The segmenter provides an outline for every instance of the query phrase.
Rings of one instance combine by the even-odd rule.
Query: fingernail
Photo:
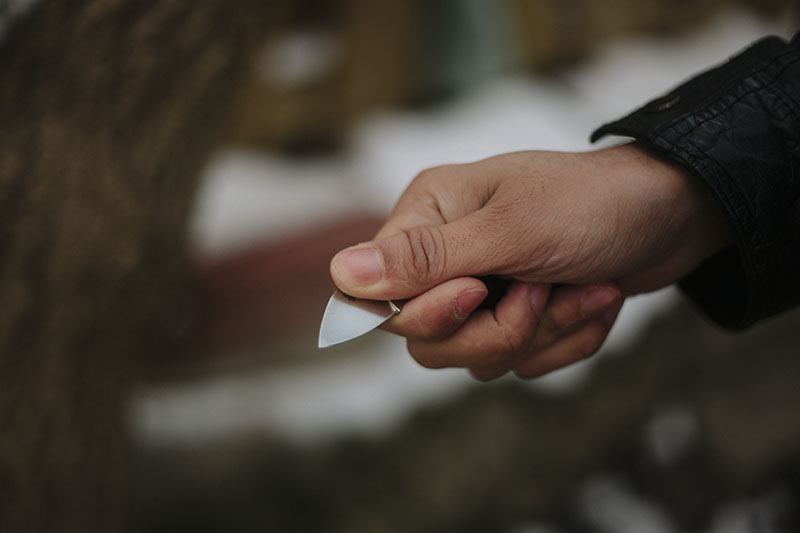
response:
[[[532,309],[538,314],[543,310],[549,294],[550,286],[549,284],[538,283],[534,284],[531,284],[529,291],[529,296]]]
[[[338,281],[348,287],[359,286],[369,286],[381,280],[383,276],[384,266],[380,253],[372,246],[358,246],[340,251],[332,260],[332,268]]]
[[[470,313],[476,309],[485,298],[487,294],[487,290],[484,287],[467,291],[457,296],[455,303],[455,315],[457,319],[465,319]]]
[[[596,314],[602,311],[619,299],[619,292],[613,288],[607,287],[598,287],[590,290],[583,295],[581,303],[581,312],[583,317],[587,318]]]

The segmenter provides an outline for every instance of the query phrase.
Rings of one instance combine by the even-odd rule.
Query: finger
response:
[[[623,298],[615,284],[607,283],[590,286],[562,286],[552,290],[535,334],[528,357],[540,352],[552,344],[575,333],[582,328],[586,322],[608,309],[620,303]],[[508,360],[470,369],[471,374],[479,380],[490,380],[501,376],[510,370],[516,362]]]
[[[549,285],[514,282],[494,310],[481,310],[472,313],[465,323],[450,336],[438,342],[423,341],[411,339],[408,343],[409,352],[421,365],[430,368],[487,366],[501,360],[515,359],[520,355],[526,353],[533,338],[538,320],[546,302],[549,291]]]
[[[420,226],[430,226],[444,224],[465,216],[481,208],[491,195],[488,189],[476,186],[476,181],[472,179],[476,164],[458,164],[456,165],[443,165],[427,169],[419,173],[398,200],[389,219],[378,232],[373,240],[377,240]],[[462,185],[467,181],[472,186],[466,187]]]
[[[618,302],[598,317],[587,322],[574,333],[549,346],[513,368],[516,375],[522,378],[531,378],[538,377],[590,357],[598,351],[607,337],[615,321],[622,306],[622,302]]]
[[[361,244],[341,251],[331,260],[331,276],[338,287],[351,296],[372,299],[401,299],[413,297],[450,279],[465,276],[479,276],[492,273],[503,274],[514,257],[514,246],[503,245],[505,229],[499,216],[490,213],[484,208],[451,223],[435,226],[417,226],[379,240]]]
[[[475,380],[487,382],[494,380],[503,376],[509,372],[511,368],[509,364],[504,364],[500,365],[496,364],[488,367],[471,367],[467,369]]]
[[[611,307],[623,299],[620,290],[615,284],[608,283],[588,286],[563,286],[554,290],[544,314],[540,322],[532,348],[537,351],[573,333],[589,319]]]
[[[431,194],[406,191],[398,202],[389,218],[372,240],[377,240],[394,235],[418,226],[430,226],[441,225],[447,222],[441,213],[438,200]]]
[[[382,325],[381,329],[412,339],[433,341],[447,337],[459,327],[487,296],[488,290],[480,280],[466,277],[453,279],[437,286],[405,303],[400,313]]]

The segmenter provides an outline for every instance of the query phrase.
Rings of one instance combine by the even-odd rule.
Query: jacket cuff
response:
[[[800,54],[797,47],[774,36],[759,41],[727,62],[694,78],[622,119],[602,126],[591,135],[592,142],[608,134],[631,137],[697,176],[710,188],[734,230],[736,246],[715,256],[680,282],[684,291],[713,320],[724,327],[739,329],[796,304],[800,298],[800,251],[796,251],[800,229],[800,181],[791,171],[800,167],[800,138],[800,106],[796,100],[800,92]]]

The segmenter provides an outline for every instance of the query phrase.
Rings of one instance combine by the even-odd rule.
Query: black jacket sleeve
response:
[[[761,40],[720,66],[701,74],[622,119],[603,126],[592,134],[593,141],[609,133],[631,137],[684,167],[704,181],[719,202],[735,233],[735,246],[718,254],[680,282],[681,287],[701,309],[720,325],[734,329],[743,328],[800,303],[800,39],[800,33],[789,43],[773,36]]]

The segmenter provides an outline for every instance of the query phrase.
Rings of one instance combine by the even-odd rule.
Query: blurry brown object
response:
[[[303,0],[298,2],[284,2],[283,25],[262,34],[262,41],[250,59],[250,75],[238,93],[232,142],[272,147],[292,151],[336,149],[341,145],[346,128],[355,117],[378,107],[398,105],[417,92],[420,81],[419,63],[421,40],[419,26],[423,3],[418,1],[372,2],[368,0],[325,1]]]
[[[232,142],[273,148],[291,152],[336,150],[345,142],[347,128],[360,116],[375,109],[427,102],[442,90],[432,69],[444,67],[435,63],[448,55],[432,48],[448,48],[450,55],[468,53],[459,49],[459,43],[447,40],[459,32],[450,26],[465,22],[456,12],[449,18],[448,5],[454,10],[467,8],[457,1],[428,4],[419,0],[372,2],[365,0],[303,0],[278,3],[280,15],[259,34],[259,43],[248,60],[248,77],[237,93]],[[554,71],[591,56],[602,44],[625,35],[640,33],[678,34],[701,26],[724,8],[743,6],[758,14],[772,17],[786,14],[793,0],[698,0],[677,2],[669,0],[508,0],[490,5],[508,20],[514,58],[507,58],[506,67],[521,67],[536,71]]]
[[[128,448],[124,414],[126,394],[136,380],[142,359],[165,356],[164,318],[170,316],[173,297],[187,282],[189,269],[185,249],[185,232],[197,177],[229,114],[228,104],[252,35],[267,11],[261,2],[227,2],[82,0],[73,2],[41,1],[9,26],[0,44],[0,531],[119,531],[124,510]]]
[[[724,8],[745,7],[757,15],[774,17],[788,14],[789,8],[794,4],[793,0],[707,0],[685,1],[659,0],[510,0],[515,16],[515,28],[520,38],[522,63],[532,70],[555,70],[571,63],[591,56],[601,44],[620,36],[635,34],[679,34],[703,25]]]

